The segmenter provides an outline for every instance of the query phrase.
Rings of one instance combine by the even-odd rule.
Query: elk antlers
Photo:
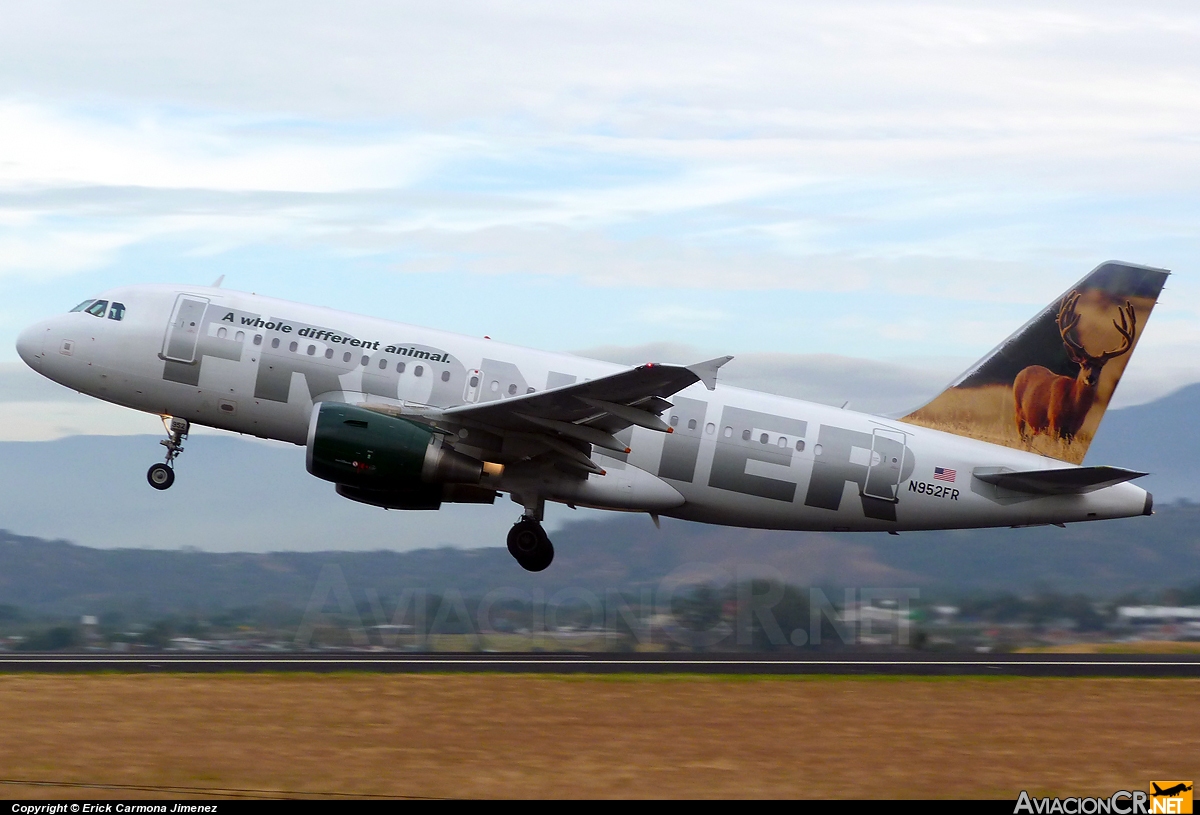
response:
[[[1127,353],[1132,347],[1136,334],[1136,311],[1128,299],[1124,306],[1118,309],[1119,321],[1115,318],[1112,323],[1123,339],[1119,347],[1098,355],[1089,355],[1074,333],[1080,320],[1080,316],[1076,310],[1081,294],[1077,291],[1073,291],[1063,300],[1057,315],[1057,325],[1069,356],[1077,364],[1084,365],[1090,362],[1102,364],[1113,358]]]

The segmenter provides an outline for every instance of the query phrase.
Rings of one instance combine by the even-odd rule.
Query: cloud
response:
[[[682,327],[691,330],[702,328],[728,320],[729,316],[718,309],[704,309],[669,304],[658,306],[649,306],[641,308],[632,319],[639,323],[656,325],[669,329]]]
[[[1014,306],[1037,308],[1107,256],[1184,268],[1200,247],[1193,225],[1200,212],[1200,65],[1190,57],[1200,45],[1200,9],[1173,2],[968,5],[946,2],[690,4],[660,4],[350,3],[336,12],[317,3],[181,6],[133,3],[13,6],[0,30],[0,280],[9,314],[77,299],[76,291],[40,285],[74,275],[108,285],[136,261],[140,279],[168,280],[181,259],[205,258],[216,278],[238,253],[255,255],[250,285],[285,284],[296,299],[319,299],[328,278],[379,288],[363,270],[523,281],[563,280],[594,289],[629,290],[626,304],[587,315],[613,332],[562,338],[568,347],[637,331],[701,342],[709,329],[733,349],[784,347],[886,357],[895,346],[913,353],[981,353],[1014,328]],[[1182,277],[1164,297],[1160,319],[1177,326],[1193,318],[1200,286]],[[1156,357],[1148,338],[1145,360],[1182,377],[1167,355]],[[498,296],[495,309],[522,312],[530,303]]]
[[[719,380],[722,384],[831,405],[844,405],[855,411],[894,416],[902,415],[932,399],[974,362],[970,357],[922,357],[873,360],[830,354],[741,353],[720,369]],[[1135,362],[1128,367],[1111,404],[1115,409],[1153,401],[1200,380],[1200,374],[1182,353],[1183,345],[1149,346],[1139,343]],[[634,346],[600,346],[575,351],[576,355],[633,366],[650,361],[689,364],[715,356],[719,352],[679,343],[653,343]]]
[[[831,125],[865,138],[943,130],[1021,136],[1048,120],[1111,124],[1114,136],[1160,126],[1164,99],[1186,106],[1196,71],[1187,54],[1200,33],[1194,6],[1170,2],[1128,4],[1069,2],[1050,8],[1033,3],[877,2],[720,4],[599,2],[584,6],[555,3],[344,3],[335,14],[322,3],[205,4],[204,9],[141,3],[24,5],[9,9],[0,39],[0,87],[49,96],[117,97],[230,110],[275,111],[325,118],[401,115],[434,125],[508,117],[510,129],[528,120],[566,132],[584,129],[694,136],[754,131],[818,133]],[[1122,118],[1132,108],[1143,116]]]
[[[105,232],[86,227],[77,231],[66,228],[29,228],[7,231],[0,227],[0,276],[15,273],[35,274],[42,278],[62,276],[100,267],[112,262],[121,249],[134,245],[143,235],[127,232]]]
[[[336,131],[304,132],[304,127],[280,127],[269,133],[257,132],[246,119],[219,116],[148,114],[117,119],[49,108],[45,106],[11,100],[0,103],[0,185],[11,188],[65,185],[244,191],[271,190],[314,192],[408,186],[444,155],[469,148],[473,154],[487,153],[487,146],[478,140],[425,133],[405,134],[392,131],[367,136],[342,134]]]
[[[942,390],[965,365],[955,360],[926,360],[923,367],[913,363],[879,362],[827,354],[746,353],[737,355],[719,371],[719,382],[728,385],[837,406],[849,402],[848,408],[860,411],[885,414],[906,411],[922,404]],[[576,351],[577,355],[629,365],[637,365],[649,361],[689,364],[713,357],[715,352],[683,344],[655,343],[636,346],[604,346]]]

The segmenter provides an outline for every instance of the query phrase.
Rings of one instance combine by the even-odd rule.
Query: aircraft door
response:
[[[187,363],[194,362],[197,343],[205,312],[209,303],[207,299],[184,294],[180,294],[177,300],[164,342],[162,355],[165,359]]]
[[[482,370],[477,369],[467,371],[466,385],[463,398],[466,403],[474,403],[478,400],[483,376]]]
[[[890,429],[874,428],[872,436],[872,444],[870,462],[865,486],[862,491],[863,496],[898,503],[898,489],[908,452],[906,444],[907,433]]]
[[[467,384],[464,397],[467,402],[484,402],[495,401],[529,392],[526,380],[516,365],[510,362],[484,358],[480,370],[473,370],[468,373]],[[478,384],[472,384],[478,377]]]

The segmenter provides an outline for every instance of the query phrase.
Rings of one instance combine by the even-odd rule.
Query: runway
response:
[[[917,652],[873,654],[860,653],[813,656],[742,654],[576,654],[323,652],[288,654],[239,653],[97,654],[5,654],[0,657],[0,672],[82,673],[108,671],[131,673],[317,672],[596,674],[826,675],[1200,678],[1200,655],[933,654]]]

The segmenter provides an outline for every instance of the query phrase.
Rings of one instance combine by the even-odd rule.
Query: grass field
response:
[[[700,796],[869,797],[1015,797],[1021,788],[1042,794],[1085,795],[1146,788],[1151,778],[1194,778],[1200,739],[1191,716],[1200,705],[1200,680],[901,678],[588,677],[477,675],[389,675],[356,673],[335,675],[0,675],[0,797],[144,797],[143,792],[28,786],[9,782],[26,780],[254,790],[308,794],[343,793],[401,796],[619,797]]]
[[[1200,642],[1192,641],[1140,641],[1136,642],[1092,643],[1080,643],[1051,646],[1037,646],[1017,649],[1016,653],[1092,654],[1191,654],[1200,653]]]

